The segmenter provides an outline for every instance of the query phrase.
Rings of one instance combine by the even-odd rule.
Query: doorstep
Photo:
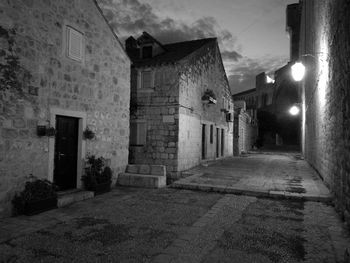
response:
[[[94,196],[94,192],[90,191],[87,191],[79,189],[73,189],[75,190],[71,190],[58,192],[58,196],[57,207],[63,207],[79,201],[81,201],[95,197]]]

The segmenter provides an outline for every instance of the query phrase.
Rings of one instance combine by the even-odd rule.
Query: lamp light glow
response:
[[[294,116],[298,115],[300,111],[300,108],[296,106],[292,106],[289,110],[289,113]]]
[[[266,76],[266,83],[273,83],[276,81],[267,75]]]
[[[296,62],[291,68],[292,76],[295,81],[301,81],[303,78],[305,74],[305,66],[300,62]]]

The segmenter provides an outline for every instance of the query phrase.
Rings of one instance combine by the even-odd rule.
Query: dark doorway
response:
[[[56,132],[55,145],[54,168],[54,183],[58,186],[60,191],[70,189],[76,188],[77,180],[77,163],[78,143],[78,139],[79,119],[77,118],[62,116],[56,116]]]
[[[221,132],[221,156],[225,155],[224,154],[224,144],[225,138],[224,129],[222,129]]]
[[[205,149],[206,143],[205,145],[206,139],[206,125],[204,124],[202,124],[202,159],[206,159],[206,147]]]
[[[221,129],[217,128],[216,131],[216,155],[217,159],[219,156],[219,152],[220,144],[219,145],[220,141],[220,137],[219,139],[220,134],[219,130]]]

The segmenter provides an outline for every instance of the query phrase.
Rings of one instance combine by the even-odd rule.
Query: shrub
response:
[[[21,193],[15,195],[12,201],[13,207],[14,205],[15,214],[19,214],[23,213],[24,208],[26,204],[27,203],[46,199],[53,198],[57,198],[56,187],[54,184],[47,180],[43,179],[33,179],[35,180],[26,182],[24,190],[20,192]]]
[[[102,157],[97,158],[93,155],[88,155],[87,158],[87,166],[85,169],[85,173],[82,177],[82,181],[84,182],[85,188],[89,190],[93,189],[96,185],[104,183],[111,183],[112,176],[113,174],[111,168],[106,165],[106,160]]]

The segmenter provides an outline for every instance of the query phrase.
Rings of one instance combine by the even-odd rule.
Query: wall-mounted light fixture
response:
[[[304,77],[306,69],[305,65],[300,61],[296,61],[291,67],[291,72],[292,76],[295,81],[301,81]],[[311,57],[315,59],[317,58],[317,57],[311,54],[304,54],[300,56],[303,57]],[[320,54],[324,55],[324,53],[327,57],[327,53],[323,52],[318,52],[315,54]],[[320,58],[317,59],[320,59],[323,63],[324,59]]]
[[[289,112],[292,116],[296,116],[299,115],[300,111],[300,107],[296,105],[292,105],[294,106],[290,107]]]
[[[297,62],[291,66],[291,70],[292,76],[295,81],[301,81],[303,78],[305,74],[305,67],[302,62]]]

